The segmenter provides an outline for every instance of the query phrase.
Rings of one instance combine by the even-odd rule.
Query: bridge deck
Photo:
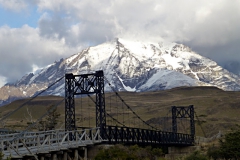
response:
[[[123,127],[111,126],[107,126],[105,136],[103,136],[107,141],[107,143],[111,143],[116,144],[114,143],[133,144],[153,145],[164,146],[189,146],[194,145],[194,135],[178,133],[168,132],[159,131],[136,128]]]
[[[5,159],[10,156],[14,158],[19,158],[28,155],[34,155],[42,153],[48,153],[52,151],[56,151],[65,150],[69,148],[77,148],[83,146],[92,145],[97,143],[101,143],[103,140],[100,135],[99,129],[97,128],[92,128],[94,129],[90,129],[71,131],[55,130],[51,131],[41,132],[27,132],[23,134],[18,134],[0,135],[0,148],[4,155],[4,159]]]
[[[30,132],[0,135],[0,148],[4,155],[4,159],[10,156],[14,158],[20,158],[27,155],[35,155],[43,153],[48,153],[53,151],[57,151],[64,150],[71,148],[75,148],[102,143],[115,144],[119,143],[126,144],[152,145],[163,146],[178,146],[187,146],[194,145],[194,138],[192,135],[169,132],[166,132],[151,130],[135,128],[123,127],[111,126],[107,126],[104,134],[101,134],[99,128],[86,129],[80,130],[70,131],[58,130],[35,132]]]

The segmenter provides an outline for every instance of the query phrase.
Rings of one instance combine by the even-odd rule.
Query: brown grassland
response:
[[[133,92],[119,92],[119,94],[130,107],[144,120],[154,126],[162,126],[162,117],[171,116],[171,106],[185,106],[194,105],[195,111],[196,112],[195,116],[196,136],[202,136],[205,131],[207,137],[213,136],[220,131],[225,132],[229,131],[233,127],[240,123],[240,92],[224,91],[214,87],[180,87],[169,90],[150,92],[143,92],[139,93]],[[5,120],[1,127],[16,130],[24,130],[27,126],[27,122],[33,120],[35,121],[45,113],[48,107],[54,105],[63,99],[63,97],[53,96],[40,96],[33,100],[10,116]],[[86,96],[84,97],[75,99],[76,113],[76,125],[79,126],[91,127],[95,125],[95,104]],[[134,127],[138,123],[136,119],[130,117],[134,116],[128,111],[122,111],[121,107],[123,107],[120,99],[116,98],[115,93],[105,93],[106,112],[120,121],[124,121],[125,124]],[[0,114],[2,117],[15,109],[30,99],[21,99],[23,100],[18,100],[0,108]],[[57,111],[61,114],[57,128],[64,128],[65,115],[64,111],[65,107],[64,101],[57,107]],[[117,125],[112,122],[107,118],[107,123],[111,123],[111,125]],[[116,117],[117,113],[122,113],[127,116],[122,116],[120,114]],[[170,122],[167,126],[171,127]],[[201,131],[201,126],[204,131]],[[94,95],[92,98],[95,99]]]

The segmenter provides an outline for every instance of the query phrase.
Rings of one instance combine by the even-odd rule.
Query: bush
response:
[[[113,160],[117,159],[126,160],[131,159],[133,160],[137,158],[133,156],[135,155],[133,155],[129,154],[126,148],[127,147],[125,147],[121,145],[117,145],[113,146],[107,149],[101,149],[95,158],[95,160]]]
[[[207,153],[208,157],[214,160],[220,159],[221,157],[221,155],[220,148],[215,146],[211,146],[213,147],[209,147]]]
[[[164,155],[161,149],[157,148],[148,147],[144,148],[142,148],[136,145],[128,147],[121,145],[116,145],[106,149],[101,149],[97,155],[96,154],[95,160],[117,160],[155,160],[156,158]]]
[[[0,153],[0,160],[2,160],[4,156],[4,155],[1,151]]]
[[[235,130],[232,130],[232,132],[228,133],[221,139],[219,141],[220,144],[219,147],[211,146],[213,147],[208,148],[208,152],[207,153],[209,157],[215,160],[220,159],[240,159],[240,130],[239,128]]]
[[[220,140],[220,149],[219,151],[222,157],[222,158],[229,159],[240,159],[240,129],[236,129],[238,130],[233,130],[232,132],[225,135],[224,138],[225,139]]]
[[[199,151],[195,151],[195,152],[185,158],[185,160],[208,160],[208,157],[204,155],[202,155]]]

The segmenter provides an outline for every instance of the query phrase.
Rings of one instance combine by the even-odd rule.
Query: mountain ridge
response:
[[[86,48],[78,53],[71,56],[65,59],[61,59],[34,73],[27,74],[14,84],[7,84],[0,89],[0,104],[11,101],[12,97],[18,98],[29,97],[46,88],[66,73],[81,74],[94,72],[97,70],[103,70],[105,75],[108,80],[117,91],[129,91],[140,92],[158,90],[164,90],[182,86],[214,86],[224,90],[235,91],[240,90],[240,84],[239,77],[217,65],[217,63],[194,52],[188,47],[181,44],[165,42],[160,43],[133,41],[122,39],[115,39],[117,40]],[[61,82],[46,92],[45,95],[64,95],[64,83],[62,80]],[[110,87],[106,85],[105,90],[110,92]]]

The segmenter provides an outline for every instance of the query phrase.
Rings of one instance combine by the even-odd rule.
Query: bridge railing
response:
[[[57,151],[61,150],[75,147],[84,146],[97,143],[101,143],[103,140],[100,135],[100,131],[99,128],[91,128],[93,129],[76,130],[72,131],[56,130],[51,131],[33,132],[27,132],[19,136],[19,134],[15,134],[0,136],[0,148],[3,153],[5,158],[10,156],[13,157],[22,157],[25,155],[35,155],[39,153],[47,153],[53,151]]]
[[[192,135],[186,134],[159,131],[136,128],[123,127],[111,126],[107,126],[105,135],[105,139],[107,139],[109,144],[110,143],[117,143],[136,144],[146,144],[150,145],[154,144],[159,145],[185,145],[187,146],[194,145],[194,138]]]

